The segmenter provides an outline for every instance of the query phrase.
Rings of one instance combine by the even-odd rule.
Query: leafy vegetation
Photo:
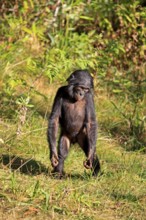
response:
[[[1,182],[0,187],[0,215],[3,219],[46,219],[50,218],[57,219],[139,219],[144,219],[145,213],[145,180],[146,122],[146,19],[146,7],[144,1],[112,1],[86,1],[82,0],[74,1],[62,1],[32,0],[20,1],[15,0],[7,1],[0,1],[0,52],[1,56],[0,63],[0,151],[1,156],[0,165]],[[76,146],[72,149],[66,164],[67,177],[61,181],[54,179],[51,174],[46,137],[47,119],[55,93],[60,84],[64,84],[67,77],[72,71],[80,68],[88,68],[94,77],[95,89],[95,102],[99,125],[99,138],[97,150],[102,162],[102,175],[96,179],[92,179],[89,172],[83,170],[82,162],[84,156]]]

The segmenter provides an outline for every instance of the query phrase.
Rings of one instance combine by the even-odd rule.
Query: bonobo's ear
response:
[[[66,81],[70,84],[71,84],[71,83],[75,78],[73,72],[67,79]]]

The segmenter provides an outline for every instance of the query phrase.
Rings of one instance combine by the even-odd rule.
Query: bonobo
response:
[[[93,79],[87,70],[77,70],[73,72],[67,80],[68,84],[67,86],[60,87],[56,95],[49,120],[48,132],[47,134],[50,150],[50,157],[51,163],[54,168],[54,172],[62,176],[63,173],[64,161],[68,154],[69,149],[71,144],[78,143],[83,150],[87,158],[83,163],[85,168],[92,170],[92,174],[95,176],[97,175],[100,169],[100,164],[98,158],[96,154],[96,142],[97,126],[94,105],[92,90],[93,90]],[[60,125],[60,133],[58,149],[56,147],[56,143],[58,131]]]

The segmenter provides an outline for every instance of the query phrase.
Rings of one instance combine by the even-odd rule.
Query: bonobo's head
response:
[[[70,97],[76,100],[76,101],[80,101],[81,100],[85,97],[86,93],[90,92],[90,91],[93,87],[93,79],[92,77],[87,70],[75,70],[77,71],[73,72],[67,80],[68,82],[68,90]]]

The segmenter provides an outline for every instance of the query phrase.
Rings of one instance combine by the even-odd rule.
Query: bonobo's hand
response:
[[[91,159],[86,159],[83,163],[83,164],[86,169],[91,169],[92,167],[92,163]]]
[[[53,153],[51,159],[51,163],[52,167],[56,167],[58,164],[59,159],[57,154]]]

